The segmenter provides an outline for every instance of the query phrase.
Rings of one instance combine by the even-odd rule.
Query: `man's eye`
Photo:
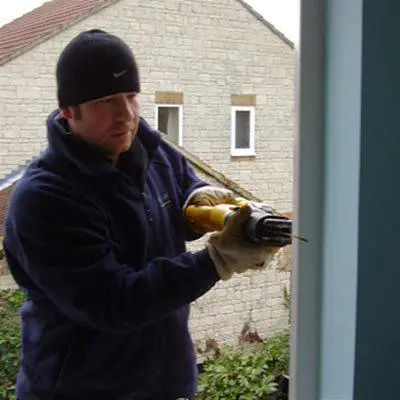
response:
[[[103,104],[111,102],[111,98],[106,98],[104,99],[100,99],[95,102],[95,104]]]

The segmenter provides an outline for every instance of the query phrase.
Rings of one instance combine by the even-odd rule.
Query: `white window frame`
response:
[[[231,106],[231,156],[254,156],[255,154],[255,106]],[[236,111],[250,111],[250,129],[249,148],[243,149],[239,149],[235,147],[236,139]]]
[[[165,107],[172,108],[178,108],[179,112],[179,127],[178,144],[179,146],[183,146],[183,105],[181,104],[174,104],[160,103],[155,105],[155,129],[158,130],[158,109],[162,107],[167,108]]]

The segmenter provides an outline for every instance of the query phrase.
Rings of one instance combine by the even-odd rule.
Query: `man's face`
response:
[[[111,158],[116,160],[121,153],[129,149],[137,133],[140,117],[140,106],[138,94],[134,92],[128,93],[121,93],[81,104],[76,107],[71,107],[62,111],[64,117],[68,119],[70,127],[74,134],[87,142],[92,144],[106,151]]]

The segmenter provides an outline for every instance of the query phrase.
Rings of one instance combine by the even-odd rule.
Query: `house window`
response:
[[[252,106],[232,106],[231,111],[231,156],[250,156],[255,155],[255,108]]]
[[[157,129],[166,135],[169,141],[182,147],[183,145],[183,92],[159,91],[155,91],[155,125]]]
[[[182,130],[183,124],[182,105],[160,104],[156,104],[156,129],[160,131],[165,134],[170,141],[182,147]]]

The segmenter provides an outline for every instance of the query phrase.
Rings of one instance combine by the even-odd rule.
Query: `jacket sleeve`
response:
[[[182,203],[182,207],[193,191],[201,187],[207,186],[210,184],[201,180],[196,174],[193,168],[186,159],[187,158],[182,157]],[[186,224],[186,240],[191,241],[196,240],[202,237],[203,235],[195,232]]]
[[[21,268],[30,278],[38,289],[46,294],[57,307],[71,319],[86,324],[95,329],[115,333],[125,334],[165,317],[169,314],[198,298],[210,289],[219,279],[213,263],[206,250],[195,253],[185,253],[173,259],[158,258],[145,265],[122,265],[116,260],[108,237],[107,226],[100,207],[94,208],[91,199],[69,197],[49,191],[45,188],[30,190],[25,188],[17,191],[11,202],[7,222],[4,246],[11,270]]]

